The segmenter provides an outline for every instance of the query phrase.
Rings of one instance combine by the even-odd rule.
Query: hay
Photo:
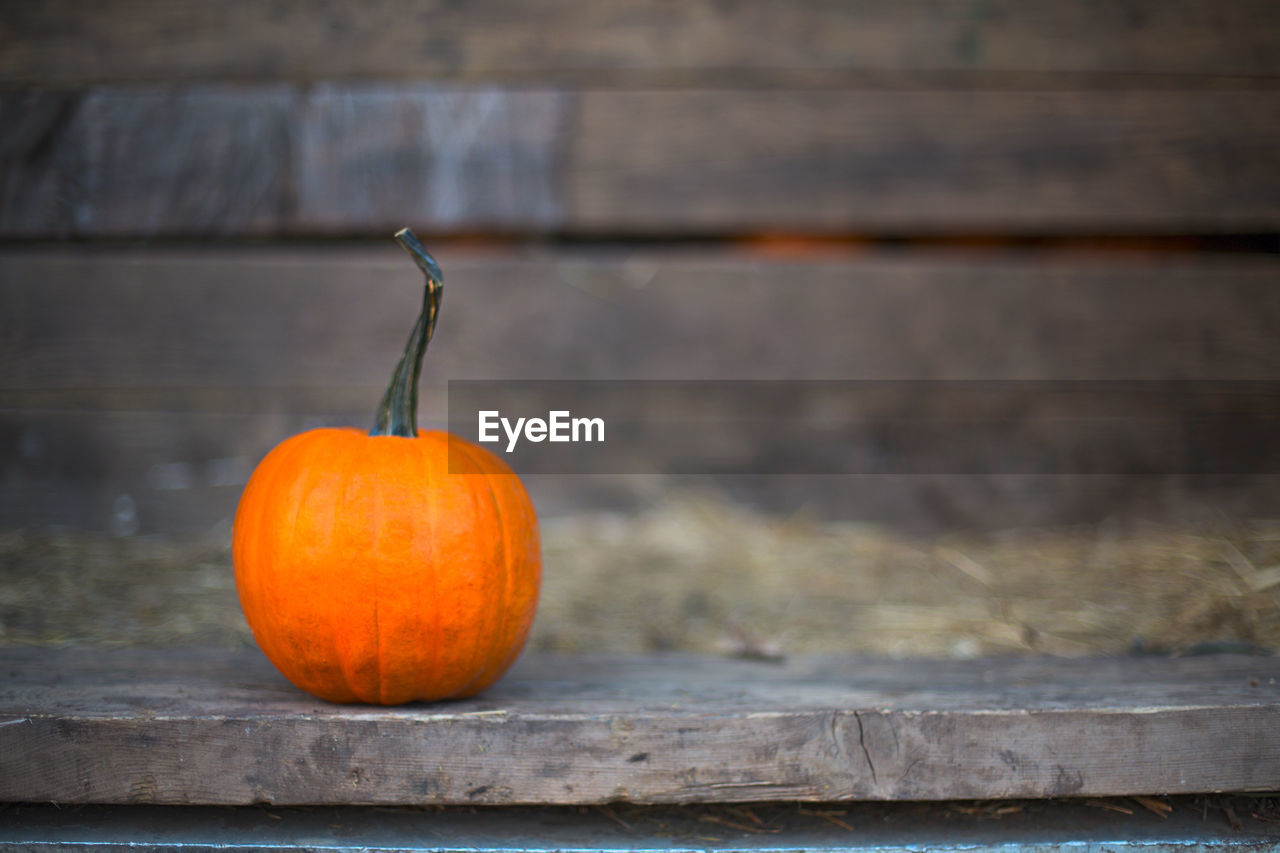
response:
[[[1280,646],[1280,584],[1274,581],[1280,561],[1280,522],[1222,522],[1211,532],[1143,523],[1119,529],[1080,527],[910,539],[867,526],[763,516],[714,498],[681,494],[636,517],[597,515],[548,522],[545,549],[549,570],[535,647],[559,651],[677,649],[768,655],[796,652],[860,652],[907,656],[967,656],[1002,653],[1101,654],[1145,650],[1184,651],[1205,643]]]
[[[1023,530],[994,534],[952,534],[923,540],[864,525],[764,515],[706,494],[673,494],[634,516],[603,513],[545,520],[543,527],[545,570],[542,600],[530,647],[556,652],[682,650],[768,657],[803,652],[866,653],[900,656],[968,656],[1009,653],[1081,655],[1218,648],[1280,647],[1280,520],[1219,520],[1210,528],[1150,524]],[[0,533],[0,643],[199,644],[242,646],[252,642],[237,605],[226,543],[196,545],[148,538],[113,539],[74,531],[27,531]]]
[[[147,537],[118,538],[64,529],[37,530],[10,530],[0,535],[0,643],[138,645],[209,644],[235,647],[253,643],[236,598],[228,548],[224,545],[197,545]]]

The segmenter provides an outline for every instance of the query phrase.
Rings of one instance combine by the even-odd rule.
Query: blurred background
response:
[[[289,434],[319,425],[368,424],[421,298],[421,275],[389,237],[408,224],[441,261],[448,285],[440,325],[423,372],[422,421],[444,425],[446,382],[458,379],[866,379],[903,381],[883,412],[885,431],[920,414],[954,418],[912,389],[912,380],[1028,380],[1007,412],[1030,433],[1064,415],[1035,390],[1061,380],[1181,380],[1245,388],[1240,405],[1275,423],[1280,362],[1280,7],[1268,0],[1006,2],[1002,0],[616,0],[612,2],[188,2],[51,2],[0,6],[0,643],[249,643],[230,577],[229,528],[243,482],[264,453]],[[546,571],[534,648],[565,651],[690,649],[769,657],[807,650],[943,655],[1264,649],[1280,644],[1280,490],[1275,443],[1260,442],[1258,471],[1146,471],[1125,435],[1087,448],[1109,474],[719,475],[529,476],[543,522]],[[851,453],[891,455],[892,441],[851,448]]]

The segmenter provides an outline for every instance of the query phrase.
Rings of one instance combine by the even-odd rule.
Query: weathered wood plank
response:
[[[620,800],[657,803],[786,800],[896,800],[1270,790],[1280,784],[1280,664],[1266,658],[920,661],[797,658],[780,665],[701,658],[527,657],[510,676],[478,699],[391,709],[331,706],[296,692],[257,653],[5,649],[0,694],[0,799],[30,801],[246,804],[251,803],[588,803]]]
[[[291,435],[323,423],[316,417],[281,411],[267,404],[260,413],[195,413],[90,411],[81,413],[28,411],[0,413],[0,440],[3,444],[4,483],[0,487],[0,516],[8,526],[53,524],[126,536],[138,533],[226,535],[241,491],[253,468],[271,447]],[[366,418],[334,418],[333,425],[363,423]]]
[[[1040,258],[1021,253],[886,252],[787,260],[739,251],[624,250],[496,252],[445,243],[433,247],[446,272],[449,295],[422,381],[432,388],[457,379],[1101,379],[1274,380],[1280,363],[1280,262],[1270,256],[1101,256]],[[383,248],[192,250],[9,250],[0,257],[0,403],[12,407],[260,411],[274,393],[313,405],[336,392],[340,411],[377,397],[397,356],[420,297],[421,276],[388,237]]]
[[[498,0],[460,4],[416,4],[395,0],[318,7],[293,0],[222,3],[215,9],[199,2],[112,2],[87,9],[71,0],[37,4],[7,4],[0,22],[7,45],[0,57],[0,83],[68,87],[120,81],[308,81],[357,78],[420,78],[494,81],[653,84],[724,82],[914,80],[954,83],[958,75],[983,74],[1002,80],[1026,73],[1135,75],[1147,82],[1158,75],[1272,77],[1280,73],[1274,45],[1280,29],[1276,6],[1263,0],[1111,3],[1083,0],[1064,3],[993,2],[864,0],[852,4],[808,0],[781,7],[766,0],[726,3],[697,0],[595,4],[559,0],[532,8]]]
[[[559,171],[570,101],[569,94],[550,90],[451,89],[429,86],[396,88],[319,86],[300,96],[295,113],[295,215],[282,224],[294,231],[395,231],[405,222],[425,222],[437,229],[547,229],[563,223]]]
[[[1268,92],[901,92],[867,91],[669,92],[586,92],[582,98],[579,139],[568,178],[567,204],[576,227],[627,231],[772,228],[853,231],[1034,233],[1071,230],[1232,231],[1280,223],[1280,178],[1272,163],[1280,138],[1280,94]]]
[[[210,86],[178,91],[156,88],[98,89],[76,95],[24,93],[0,94],[0,167],[0,233],[11,237],[88,236],[242,235],[395,230],[408,221],[435,229],[491,228],[525,230],[544,228],[562,221],[557,170],[567,96],[551,91],[456,90],[432,86],[335,89],[323,86],[303,91],[285,85],[244,89]]]
[[[0,228],[11,237],[40,236],[190,233],[225,234],[254,233],[277,227],[288,206],[289,176],[282,160],[288,149],[290,91],[283,87],[266,87],[247,95],[225,88],[182,93],[165,91],[133,92],[98,91],[75,98],[59,95],[9,94],[0,99],[0,117],[18,116],[25,126],[20,138],[7,140],[7,155],[0,160],[0,186],[4,187],[0,210]],[[33,113],[45,119],[40,125],[26,117]]]
[[[1274,811],[1268,797],[1168,797],[1158,802],[1172,811],[1156,815],[1131,800],[1058,800],[981,803],[844,803],[837,807],[789,804],[644,806],[619,804],[590,810],[579,807],[452,808],[328,807],[321,809],[272,807],[78,806],[26,804],[9,808],[0,827],[0,843],[8,853],[57,853],[89,847],[102,853],[132,853],[140,849],[180,848],[193,853],[211,853],[229,848],[250,853],[323,849],[329,853],[363,853],[371,849],[396,853],[437,853],[442,850],[466,850],[475,853],[525,853],[535,841],[539,849],[608,853],[637,850],[808,851],[815,853],[896,853],[923,848],[935,853],[1052,853],[1082,849],[1124,853],[1257,853],[1275,846]]]
[[[1184,91],[585,90],[489,89],[416,85],[156,89],[103,87],[81,95],[10,93],[0,105],[0,237],[379,233],[408,221],[420,230],[688,234],[781,229],[879,233],[1225,232],[1274,230],[1280,223],[1280,179],[1272,165],[1280,137],[1280,92],[1271,89]]]

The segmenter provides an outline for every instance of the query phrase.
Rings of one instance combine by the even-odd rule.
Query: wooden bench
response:
[[[296,691],[256,652],[26,648],[5,650],[0,695],[0,799],[13,802],[207,805],[277,807],[302,805],[431,806],[598,806],[585,822],[549,808],[554,828],[534,828],[529,811],[497,811],[480,826],[468,812],[401,816],[408,826],[442,828],[487,849],[521,838],[574,836],[607,821],[633,843],[654,831],[635,824],[665,820],[690,833],[690,812],[634,808],[620,819],[610,804],[738,804],[741,814],[705,808],[691,819],[704,834],[746,837],[782,833],[788,844],[869,847],[881,834],[847,836],[850,820],[863,830],[874,811],[829,811],[833,802],[1075,798],[1076,839],[1115,831],[1096,815],[1080,819],[1082,798],[1276,790],[1280,785],[1280,665],[1275,658],[1227,656],[1069,660],[894,661],[807,656],[778,663],[689,656],[527,656],[505,680],[474,700],[385,708],[330,705]],[[1221,831],[1180,816],[1173,823],[1121,822],[1137,838],[1217,839]],[[943,832],[942,808],[926,813],[932,828],[896,827],[889,836],[913,840]],[[1014,834],[986,833],[985,842],[1014,843],[1022,833],[1049,832],[1060,816],[1022,824]],[[62,823],[58,812],[19,810],[5,815],[26,827]],[[117,833],[142,830],[149,812],[127,811],[106,819]],[[985,833],[957,823],[945,843],[976,843]],[[1249,839],[1265,838],[1272,827],[1246,813]],[[321,820],[305,810],[290,817],[294,833]],[[197,811],[186,832],[209,832],[209,813]],[[329,823],[371,820],[350,808]],[[767,821],[742,804],[763,804]],[[588,850],[610,843],[593,835]]]

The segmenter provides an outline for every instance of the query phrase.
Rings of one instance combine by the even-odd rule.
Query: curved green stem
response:
[[[388,436],[417,437],[417,419],[418,385],[423,357],[433,334],[441,303],[443,288],[443,275],[437,263],[408,228],[402,228],[394,237],[411,255],[426,278],[423,306],[387,389],[379,405],[374,426],[370,432],[371,436]]]

